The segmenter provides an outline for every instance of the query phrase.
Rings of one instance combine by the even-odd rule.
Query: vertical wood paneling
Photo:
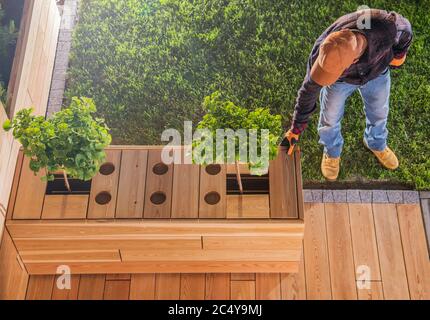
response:
[[[180,297],[181,300],[205,300],[205,274],[181,274]]]
[[[130,295],[130,300],[155,300],[155,274],[134,274],[131,276]]]
[[[255,281],[231,281],[231,300],[255,300],[256,296],[256,292]]]
[[[156,281],[155,300],[179,300],[180,296],[180,274],[156,274]]]
[[[30,277],[27,290],[26,300],[51,300],[53,290],[54,282],[54,275],[44,275],[46,276]]]
[[[105,281],[106,275],[81,275],[79,288],[78,299],[81,300],[102,300],[104,295]]]
[[[199,188],[200,168],[198,165],[186,164],[175,164],[174,167],[173,183],[172,198],[172,218],[198,218],[199,202]]]
[[[281,300],[281,279],[280,274],[276,273],[271,274],[258,273],[256,276],[256,300]]]
[[[207,167],[202,166],[200,169],[200,185],[199,208],[199,218],[226,218],[226,166],[221,164],[221,169],[219,173],[215,175],[212,175],[207,172]],[[218,193],[220,200],[219,202],[213,205],[209,204],[205,201],[205,197],[212,192]]]
[[[226,273],[221,274],[206,274],[206,281],[205,300],[226,300],[230,299],[230,275]]]
[[[54,283],[52,296],[52,300],[77,300],[78,298],[79,285],[80,279],[80,275],[71,275],[70,288],[60,289],[57,284],[57,283],[59,276],[56,277]]]

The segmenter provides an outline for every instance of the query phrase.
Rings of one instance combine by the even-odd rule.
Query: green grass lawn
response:
[[[160,144],[161,132],[166,128],[182,129],[184,120],[193,120],[195,124],[202,118],[202,99],[216,90],[220,91],[236,104],[250,108],[266,107],[283,116],[285,127],[289,126],[297,92],[305,74],[306,62],[314,42],[321,32],[339,16],[357,9],[363,1],[269,0],[204,1],[200,0],[101,0],[95,1],[81,0],[80,21],[75,32],[69,74],[67,96],[82,95],[94,98],[100,112],[111,128],[115,143],[130,144]],[[357,93],[348,101],[343,127],[345,142],[340,180],[345,181],[386,181],[411,185],[419,189],[430,189],[430,33],[430,0],[402,1],[387,1],[380,0],[366,2],[372,7],[396,11],[410,19],[414,27],[415,39],[405,67],[392,72],[393,83],[389,124],[389,144],[397,153],[402,164],[398,171],[392,172],[384,171],[361,143],[365,122],[362,103]],[[316,131],[317,113],[301,142],[303,153],[303,173],[305,181],[321,181],[320,166],[321,152]]]

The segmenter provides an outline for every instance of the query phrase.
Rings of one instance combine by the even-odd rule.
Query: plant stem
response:
[[[236,163],[236,175],[239,187],[240,194],[243,194],[243,188],[240,172],[239,162],[237,160]]]
[[[73,192],[72,191],[68,180],[67,174],[65,170],[62,170],[64,179],[65,179],[65,185],[69,193]]]

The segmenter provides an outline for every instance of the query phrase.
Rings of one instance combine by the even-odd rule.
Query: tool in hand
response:
[[[288,149],[287,154],[291,156],[293,153],[295,146],[299,141],[299,134],[295,134],[290,128],[290,130],[286,132],[283,139],[281,143],[281,146],[289,148]]]

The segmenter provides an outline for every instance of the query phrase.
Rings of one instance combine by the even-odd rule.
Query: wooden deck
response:
[[[182,299],[283,299],[287,300],[302,299],[430,299],[430,264],[421,213],[419,205],[365,204],[305,204],[306,224],[304,246],[304,254],[298,274],[170,274],[76,275],[72,277],[72,289],[63,291],[57,289],[54,276],[30,276],[26,299]],[[356,282],[364,277],[370,278],[370,288],[358,289]],[[363,277],[362,271],[371,273]]]

